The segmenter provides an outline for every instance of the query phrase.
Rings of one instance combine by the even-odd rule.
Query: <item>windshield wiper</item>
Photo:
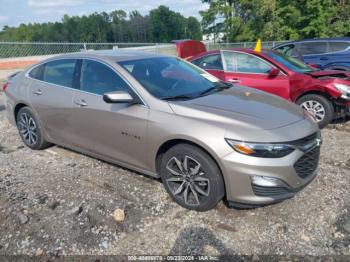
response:
[[[160,98],[163,100],[169,100],[167,101],[174,100],[182,100],[193,99],[196,97],[185,95],[178,95],[174,96],[170,96]]]
[[[214,92],[218,92],[229,88],[233,86],[223,82],[219,84],[217,84],[214,86],[205,90],[198,95],[200,96],[204,96],[210,94]]]

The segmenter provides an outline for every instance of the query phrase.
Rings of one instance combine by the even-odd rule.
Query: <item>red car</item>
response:
[[[277,95],[300,105],[311,113],[318,122],[321,128],[325,126],[337,117],[341,116],[350,115],[350,72],[338,71],[321,71],[311,67],[296,59],[271,50],[262,50],[260,53],[250,49],[227,49],[210,51],[206,51],[205,45],[198,41],[188,40],[190,41],[177,41],[176,45],[179,56],[204,69],[221,80],[255,88]]]

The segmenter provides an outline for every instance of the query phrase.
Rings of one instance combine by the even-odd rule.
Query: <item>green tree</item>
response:
[[[170,10],[167,6],[159,6],[158,8],[150,11],[149,18],[151,32],[153,41],[158,42],[168,42],[172,40],[185,38],[186,19],[180,14]]]
[[[205,32],[209,33],[218,32],[225,32],[227,41],[255,41],[259,36],[264,40],[283,40],[305,38],[344,36],[349,35],[350,29],[350,0],[297,0],[293,1],[287,0],[203,0],[201,1],[209,4],[209,9],[201,13],[203,19],[202,24]]]
[[[187,18],[187,22],[185,36],[186,38],[198,40],[202,40],[202,36],[201,27],[199,21],[194,17],[191,16]]]
[[[196,18],[190,17],[187,19],[179,13],[172,11],[167,6],[159,6],[158,8],[151,10],[149,15],[143,16],[137,10],[133,11],[128,15],[122,10],[116,10],[108,14],[104,12],[100,13],[95,13],[85,16],[72,16],[64,15],[61,22],[52,23],[32,24],[22,24],[17,27],[11,27],[5,26],[0,33],[0,40],[11,41],[22,41],[83,42],[168,42],[175,39],[190,38],[201,39],[201,35],[200,24]]]

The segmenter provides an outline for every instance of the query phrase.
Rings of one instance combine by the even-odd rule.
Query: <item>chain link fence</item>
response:
[[[0,58],[26,57],[31,56],[40,56],[60,54],[67,53],[77,52],[85,50],[107,50],[123,48],[153,47],[157,47],[159,44],[151,43],[71,43],[31,42],[0,42]]]
[[[0,42],[0,58],[30,57],[35,56],[42,56],[59,54],[83,51],[84,50],[101,50],[122,49],[124,48],[155,52],[167,54],[176,55],[176,50],[173,44],[142,43],[56,43],[46,42],[48,43],[40,42]],[[256,42],[242,42],[238,43],[206,43],[207,49],[212,50],[226,48],[251,48],[255,46]],[[262,46],[265,48],[271,48],[286,41],[272,41],[268,42],[262,42]]]

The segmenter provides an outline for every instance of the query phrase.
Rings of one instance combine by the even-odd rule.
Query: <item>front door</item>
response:
[[[284,73],[280,72],[280,74],[276,76],[271,76],[269,73],[274,66],[269,63],[261,58],[254,55],[242,52],[230,51],[222,51],[225,73],[225,81],[245,86],[251,87],[270,93],[277,95],[286,99],[290,99],[289,84],[289,79]]]
[[[114,69],[101,62],[86,59],[82,62],[80,82],[80,89],[75,91],[73,100],[74,108],[73,114],[74,122],[75,138],[74,142],[76,146],[96,154],[141,168],[143,168],[147,165],[142,160],[147,152],[147,127],[149,112],[149,108],[142,104],[117,103],[113,104],[106,103],[103,99],[103,94],[109,92],[121,90],[125,90],[136,96],[130,87]]]

